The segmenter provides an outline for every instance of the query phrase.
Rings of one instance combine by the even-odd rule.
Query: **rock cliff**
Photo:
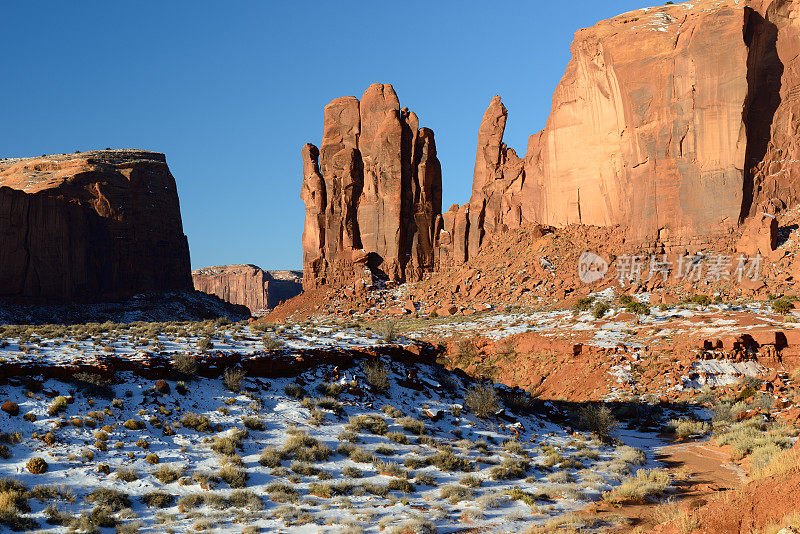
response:
[[[245,264],[208,267],[192,271],[192,277],[195,289],[202,292],[215,295],[228,303],[245,306],[254,314],[265,311],[274,307],[282,301],[297,295],[301,290],[300,274],[294,271],[265,271],[254,265]]]
[[[434,266],[435,223],[441,211],[441,173],[432,130],[419,127],[419,118],[406,108],[400,108],[398,97],[391,85],[375,83],[365,91],[360,101],[352,96],[335,99],[325,107],[323,133],[320,148],[308,143],[302,148],[303,176],[301,195],[307,209],[303,237],[304,288],[312,288],[321,284],[358,278],[368,269],[371,274],[397,281],[418,279]]]
[[[0,159],[0,269],[0,296],[48,301],[95,301],[123,299],[134,294],[192,289],[187,238],[183,232],[176,185],[163,154],[134,150],[107,150],[27,159]]]
[[[480,126],[472,196],[469,207],[469,257],[473,257],[486,235],[532,222],[561,226],[573,223],[604,226],[619,224],[628,228],[631,241],[659,248],[690,249],[713,241],[716,237],[733,232],[766,201],[786,205],[796,202],[799,190],[796,131],[798,77],[796,67],[800,36],[795,17],[798,1],[744,2],[725,0],[667,5],[630,12],[577,32],[572,47],[572,58],[554,94],[551,112],[543,131],[531,136],[523,162],[502,141],[507,112],[497,96],[492,100]]]

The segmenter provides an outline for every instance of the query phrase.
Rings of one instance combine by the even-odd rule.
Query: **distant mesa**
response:
[[[125,299],[136,294],[192,290],[188,242],[183,230],[176,184],[163,154],[139,150],[105,150],[29,158],[0,160],[0,297],[46,302],[93,302]]]
[[[250,310],[251,314],[257,315],[273,308],[282,302],[299,294],[302,290],[302,273],[297,271],[265,271],[254,265],[245,264],[208,267],[192,271],[193,284],[196,290],[216,296],[229,303],[244,306]]]

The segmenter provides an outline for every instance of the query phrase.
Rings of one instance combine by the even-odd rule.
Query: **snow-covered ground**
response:
[[[240,393],[232,393],[221,379],[189,378],[165,381],[168,388],[156,389],[156,383],[130,372],[117,373],[108,384],[103,377],[76,376],[65,380],[12,379],[0,387],[0,400],[19,404],[19,415],[0,414],[0,440],[5,446],[0,475],[39,490],[22,519],[35,521],[43,532],[63,532],[78,524],[115,523],[145,532],[181,532],[189,530],[292,532],[376,532],[412,521],[430,521],[443,533],[475,526],[505,532],[540,523],[586,505],[648,459],[632,447],[607,445],[587,434],[570,431],[529,408],[530,396],[498,385],[496,390],[505,401],[505,413],[481,420],[471,411],[467,397],[493,391],[434,365],[384,360],[374,365],[358,359],[348,370],[320,364],[295,378],[243,378]],[[385,342],[380,336],[344,329],[298,325],[272,330],[269,339],[248,326],[201,324],[173,325],[173,332],[147,331],[147,325],[108,331],[98,327],[86,340],[76,329],[60,337],[8,331],[2,355],[6,362],[27,358],[59,364],[80,359],[99,359],[110,353],[132,357],[151,349],[177,353],[193,352],[208,338],[215,352],[260,353],[275,340],[286,348],[379,346]],[[33,475],[26,466],[36,456],[47,462],[47,472]],[[61,412],[51,409],[60,395],[68,399]],[[369,386],[369,381],[389,384],[384,392]]]

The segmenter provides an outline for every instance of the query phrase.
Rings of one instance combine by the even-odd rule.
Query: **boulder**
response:
[[[138,150],[106,150],[24,159],[0,160],[0,242],[0,296],[52,301],[102,301],[121,300],[137,294],[192,289],[188,244],[183,231],[176,185],[163,154]]]
[[[742,234],[737,244],[736,248],[738,252],[747,256],[753,257],[759,254],[763,256],[770,255],[777,247],[777,242],[778,222],[775,216],[760,212],[751,217],[743,226]]]
[[[0,410],[4,411],[10,416],[17,416],[20,410],[18,404],[12,401],[6,401],[0,406]]]

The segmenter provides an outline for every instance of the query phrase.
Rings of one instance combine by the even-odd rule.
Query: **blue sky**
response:
[[[523,155],[529,135],[541,129],[549,112],[552,93],[569,59],[569,48],[574,32],[599,20],[648,5],[640,0],[573,0],[568,3],[534,1],[497,3],[460,1],[353,2],[227,1],[47,2],[1,0],[3,25],[0,42],[2,120],[0,154],[6,158],[104,148],[145,148],[165,153],[179,190],[184,228],[189,240],[193,267],[233,263],[253,263],[269,269],[301,267],[300,240],[305,212],[299,197],[301,170],[299,148],[306,142],[320,143],[323,107],[336,96],[360,95],[371,82],[392,82],[402,103],[418,113],[422,125],[434,129],[443,172],[444,207],[469,200],[477,132],[483,112],[494,94],[501,94],[509,113],[505,141]]]

